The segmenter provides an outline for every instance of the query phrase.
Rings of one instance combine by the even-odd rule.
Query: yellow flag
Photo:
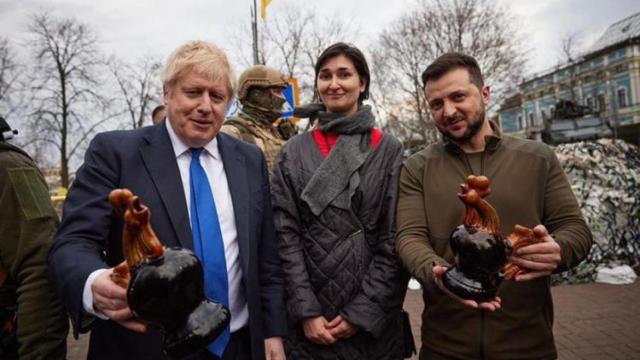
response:
[[[267,6],[273,1],[271,0],[261,0],[261,18],[264,20],[266,20],[267,12]]]

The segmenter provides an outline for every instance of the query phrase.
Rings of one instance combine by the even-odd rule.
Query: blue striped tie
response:
[[[192,157],[190,168],[191,223],[192,227],[194,252],[203,264],[205,284],[205,294],[209,299],[229,306],[228,291],[228,282],[224,246],[220,225],[214,199],[207,176],[199,160],[202,149],[191,149]],[[207,347],[210,352],[221,358],[230,337],[230,329],[228,325],[223,333]]]

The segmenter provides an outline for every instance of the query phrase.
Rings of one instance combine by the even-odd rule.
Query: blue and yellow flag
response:
[[[264,20],[266,20],[267,12],[267,6],[273,1],[271,0],[261,0],[261,18]]]

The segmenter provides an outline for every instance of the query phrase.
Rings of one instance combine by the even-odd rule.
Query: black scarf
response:
[[[302,192],[301,199],[307,203],[314,215],[318,216],[330,204],[336,207],[347,210],[351,207],[351,199],[360,183],[360,178],[358,170],[364,163],[371,152],[371,131],[375,122],[370,106],[362,106],[355,114],[344,116],[319,111],[319,127],[320,131],[336,133],[340,135],[329,155],[322,163],[307,184]]]

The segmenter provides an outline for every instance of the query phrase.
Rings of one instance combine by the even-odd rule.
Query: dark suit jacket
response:
[[[71,317],[76,332],[91,329],[89,359],[162,359],[160,334],[154,330],[141,334],[130,331],[113,322],[96,319],[90,325],[87,320],[94,320],[83,311],[82,292],[87,276],[96,269],[112,267],[123,261],[121,241],[123,222],[112,210],[107,198],[110,191],[116,188],[129,188],[151,211],[151,224],[160,240],[166,246],[179,246],[192,249],[192,233],[181,178],[168,133],[163,122],[159,125],[135,130],[110,132],[97,135],[90,144],[65,203],[62,222],[49,255],[50,276]],[[217,137],[233,203],[243,275],[243,284],[248,306],[253,359],[264,358],[264,338],[283,335],[286,331],[286,315],[283,303],[283,279],[276,245],[266,164],[262,152],[256,147],[220,133]]]

